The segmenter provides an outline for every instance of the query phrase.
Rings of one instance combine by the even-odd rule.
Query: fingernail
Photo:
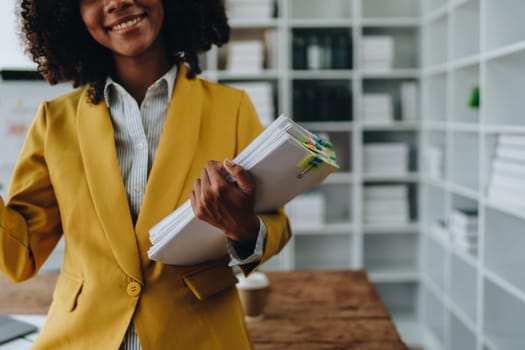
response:
[[[226,158],[224,161],[224,164],[228,167],[230,168],[234,166],[234,164],[230,159]]]

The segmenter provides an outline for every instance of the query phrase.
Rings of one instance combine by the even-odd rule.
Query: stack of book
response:
[[[405,224],[409,222],[409,208],[408,189],[406,185],[369,185],[364,188],[364,206],[363,210],[365,222],[382,224],[387,223]]]
[[[401,120],[416,120],[418,117],[418,86],[416,82],[410,81],[405,81],[400,84],[401,115]]]
[[[405,143],[391,143],[384,142],[380,143],[365,143],[363,153],[363,171],[370,174],[393,175],[403,175],[408,172],[409,164],[409,145]]]
[[[394,59],[394,39],[390,36],[381,36],[375,35],[373,36],[364,36],[362,40],[361,55],[361,61],[363,69],[375,71],[378,70],[380,71],[389,70],[393,67]]]
[[[474,256],[477,255],[478,245],[478,213],[476,209],[456,209],[450,214],[449,229],[451,242],[457,249]]]
[[[285,116],[281,115],[232,160],[247,170],[252,174],[256,186],[255,201],[255,213],[270,213],[281,207],[298,195],[308,192],[318,185],[330,174],[339,169],[332,142],[312,133]],[[149,231],[152,245],[147,253],[150,259],[173,265],[192,265],[221,258],[227,253],[226,236],[221,230],[199,219],[194,215],[190,200],[189,199],[174,211],[152,227]],[[229,175],[225,175],[225,179],[235,186],[237,181]]]
[[[368,93],[363,95],[363,108],[362,115],[364,123],[389,123],[393,121],[393,106],[392,99],[390,94],[382,93]]]
[[[423,168],[426,175],[436,179],[440,179],[444,178],[444,171],[443,152],[441,148],[433,146],[429,146],[424,149],[423,154]]]
[[[275,112],[273,94],[273,85],[269,82],[260,81],[260,82],[229,83],[230,86],[243,90],[247,93],[251,100],[262,123],[266,128],[274,119]]]
[[[325,211],[326,205],[324,196],[319,192],[309,192],[298,196],[286,204],[285,209],[288,216],[293,227],[297,228],[306,226],[311,227],[321,227],[325,222]]]
[[[232,41],[228,46],[228,57],[227,70],[236,73],[257,73],[264,69],[264,43],[260,40],[245,40],[241,41]]]
[[[496,151],[491,166],[491,171],[487,194],[489,200],[512,206],[521,210],[525,209],[525,135],[509,134],[499,134],[496,146]]]
[[[269,19],[273,17],[274,9],[274,4],[273,0],[228,0],[227,5],[227,13],[229,18],[236,19],[246,19],[255,20],[253,19],[262,20]]]

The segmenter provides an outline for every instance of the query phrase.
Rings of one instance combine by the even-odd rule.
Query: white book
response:
[[[495,158],[492,163],[492,168],[494,173],[505,174],[509,176],[525,177],[525,163],[514,162],[512,161],[500,158]]]
[[[493,172],[491,178],[490,185],[500,187],[506,188],[510,190],[514,190],[522,192],[525,191],[525,178],[520,177],[512,175],[508,175],[503,173],[497,172]]]
[[[525,162],[525,147],[516,147],[513,145],[502,143],[498,143],[496,149],[495,157],[498,158],[506,159],[510,161]]]
[[[255,209],[257,213],[272,211],[277,209],[296,196],[309,190],[319,184],[331,173],[338,169],[335,159],[335,154],[328,143],[284,116],[280,116],[242,151],[233,161],[250,171],[256,182]],[[173,265],[191,265],[220,258],[228,253],[225,235],[218,229],[196,218],[192,210],[190,201],[188,199],[184,204],[154,226],[149,232],[152,246],[147,253],[150,259]],[[311,142],[326,144],[318,150]]]
[[[505,145],[525,148],[525,135],[509,134],[500,134],[498,138],[500,144]]]

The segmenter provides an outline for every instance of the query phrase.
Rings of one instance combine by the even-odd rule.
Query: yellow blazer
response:
[[[232,158],[250,142],[262,129],[253,107],[245,93],[199,79],[187,80],[185,67],[181,65],[156,156],[148,181],[142,208],[134,227],[117,158],[112,123],[105,103],[90,105],[84,88],[42,104],[32,125],[15,169],[7,205],[0,198],[0,270],[13,280],[22,281],[35,275],[63,234],[65,238],[65,256],[46,322],[33,348],[58,350],[117,349],[132,318],[144,350],[232,350],[251,349],[235,284],[235,276],[227,266],[228,258],[190,267],[166,265],[148,260],[147,251],[150,246],[148,229],[188,199],[193,183],[208,160]],[[291,236],[287,216],[281,211],[260,216],[269,230],[262,264],[282,248]]]

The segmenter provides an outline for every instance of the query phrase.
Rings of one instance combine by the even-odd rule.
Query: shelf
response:
[[[394,121],[387,123],[373,123],[361,122],[362,129],[365,131],[408,131],[412,130],[417,131],[420,129],[421,125],[418,121]]]
[[[367,0],[361,1],[362,13],[362,21],[373,19],[382,20],[418,20],[420,21],[420,0],[390,0],[386,1],[382,0]]]
[[[484,61],[488,61],[500,59],[515,54],[519,54],[525,50],[525,41],[522,41],[515,43],[499,48],[484,52],[482,58]]]
[[[500,281],[504,280],[508,282],[507,284],[512,285],[512,290],[516,290],[516,294],[525,304],[525,277],[522,272],[525,268],[525,257],[522,253],[522,248],[525,243],[525,236],[523,233],[523,220],[519,218],[490,209],[486,210],[485,223],[486,230],[485,243],[485,267],[490,271],[489,276],[494,280]]]
[[[312,130],[319,132],[342,131],[349,132],[353,130],[353,123],[348,121],[349,122],[340,121],[342,122],[336,121],[328,121],[308,122],[304,122],[302,121],[298,123],[307,129]]]
[[[456,314],[451,314],[450,317],[449,327],[450,347],[451,350],[473,350],[477,349],[477,337],[476,339],[477,332],[476,328],[472,325],[467,326],[464,321],[458,318]]]
[[[429,18],[429,23],[424,27],[423,42],[423,67],[429,67],[446,62],[448,55],[448,41],[447,37],[448,27],[448,20],[446,8],[444,14],[440,10]]]
[[[288,21],[291,28],[347,28],[353,25],[352,20],[346,19],[315,19],[317,20],[311,19],[292,19]]]
[[[479,188],[479,139],[477,134],[466,132],[458,132],[460,131],[451,133],[451,145],[449,161],[450,177],[450,181],[472,191],[475,196]]]
[[[352,233],[353,229],[353,223],[331,223],[333,224],[315,225],[316,226],[308,225],[296,225],[292,224],[292,229],[294,234],[307,236],[310,235],[317,235],[321,236],[326,235],[348,235]]]
[[[420,230],[420,223],[410,223],[402,225],[384,224],[372,224],[368,223],[363,225],[363,232],[368,235],[383,234],[418,234]]]
[[[522,326],[525,322],[525,305],[522,299],[518,299],[513,295],[490,280],[485,280],[484,287],[485,293],[484,304],[484,327],[483,331],[486,339],[490,341],[491,345],[496,349],[507,350],[520,350],[525,348],[525,334]]]
[[[452,125],[452,129],[459,130],[464,128],[468,131],[478,131],[476,124],[480,122],[479,111],[479,107],[471,107],[470,102],[473,94],[480,85],[480,70],[478,65],[476,65],[455,69],[452,74],[452,98],[451,102],[452,106],[451,117],[451,121],[455,123],[462,123],[457,125]]]
[[[360,24],[364,27],[385,27],[389,28],[394,27],[419,27],[421,24],[421,19],[416,17],[417,18],[412,18],[408,17],[404,18],[400,17],[401,18],[365,18],[361,20]]]
[[[364,44],[364,39],[379,36],[388,36],[391,40],[393,44],[393,51],[390,64],[393,70],[400,69],[411,74],[417,73],[417,77],[419,77],[419,73],[416,69],[420,67],[419,56],[419,27],[376,27],[368,26],[362,28],[362,32],[363,38],[360,44]],[[360,59],[360,64],[365,72],[367,71],[366,66],[362,60],[364,56],[361,55]]]
[[[313,79],[336,80],[350,80],[354,78],[354,72],[351,70],[295,70],[290,72],[290,77],[293,79],[309,79],[307,80]]]
[[[415,182],[419,181],[419,174],[415,172],[410,173],[398,174],[387,174],[381,173],[383,174],[364,173],[362,176],[363,181],[371,183],[374,182],[401,182],[406,183]]]
[[[347,269],[351,264],[350,258],[351,256],[348,252],[352,250],[352,242],[351,235],[334,235],[330,236],[316,235],[299,235],[294,237],[295,250],[295,254],[294,268],[298,270],[309,270],[307,269],[322,270]]]
[[[433,131],[445,131],[447,128],[447,124],[444,120],[438,121],[428,120],[430,121],[426,121],[422,126],[422,129],[425,129]]]
[[[471,122],[448,122],[447,125],[447,129],[448,129],[460,132],[471,133],[476,133],[480,132],[481,128],[480,125],[473,121]]]
[[[425,120],[442,121],[446,120],[447,110],[446,111],[447,103],[447,77],[444,73],[439,75],[432,76],[423,79],[423,114]]]
[[[224,70],[220,70],[215,73],[219,81],[234,80],[251,80],[249,81],[258,80],[273,80],[278,79],[279,75],[280,75],[278,71],[274,70],[262,70],[259,72],[232,72]]]
[[[452,31],[457,34],[452,37],[452,51],[451,53],[452,59],[456,59],[477,54],[480,52],[480,36],[479,32],[480,24],[480,5],[479,0],[471,0],[456,5],[452,17]]]
[[[484,34],[485,47],[490,50],[525,40],[525,29],[523,26],[523,19],[521,15],[525,9],[525,2],[512,0],[500,0],[496,2],[492,1],[487,1],[485,10],[483,17],[486,27]]]
[[[455,69],[467,68],[471,66],[478,65],[479,65],[482,59],[480,54],[475,54],[473,55],[460,58],[459,58],[450,62],[450,68]]]
[[[421,266],[422,275],[428,276],[428,278],[441,292],[445,292],[445,248],[426,236],[423,239],[423,248]]]
[[[279,19],[274,18],[264,19],[250,19],[234,18],[230,18],[228,23],[232,29],[241,29],[248,28],[246,29],[261,28],[277,28],[283,22]]]
[[[481,131],[487,134],[497,134],[501,133],[520,134],[525,134],[525,126],[521,126],[501,125],[482,125],[481,130]]]
[[[364,70],[361,74],[362,79],[416,79],[420,78],[422,72],[418,69],[412,68],[407,68],[403,69],[398,67],[397,69],[388,70],[384,71],[374,71]]]
[[[393,235],[388,233],[384,234],[365,235],[363,240],[364,250],[363,260],[364,268],[377,278],[390,281],[398,279],[403,279],[403,281],[415,281],[419,278],[418,269],[417,248],[419,245],[419,237],[412,234],[401,234]],[[379,281],[376,279],[372,278],[373,281]]]
[[[442,63],[440,64],[435,64],[431,66],[427,67],[423,70],[422,75],[424,77],[430,77],[447,73],[451,66],[447,63]]]
[[[486,65],[486,82],[483,103],[486,108],[486,119],[487,125],[509,125],[522,127],[525,126],[525,120],[520,115],[522,108],[522,98],[525,93],[525,77],[521,74],[516,74],[525,68],[525,50],[504,57],[489,61]]]
[[[474,200],[479,200],[479,195],[477,190],[467,187],[463,185],[454,183],[452,182],[448,182],[447,186],[448,190],[454,194],[458,195]]]
[[[444,301],[443,300],[443,293],[433,288],[429,288],[432,284],[425,281],[423,288],[422,299],[422,321],[431,335],[433,342],[431,349],[444,349],[445,339],[445,320],[446,314]]]
[[[477,268],[465,263],[463,259],[452,254],[450,262],[450,287],[449,294],[451,301],[466,317],[470,325],[475,325],[477,318],[477,308],[478,296],[479,294],[477,290]]]
[[[347,172],[336,172],[331,174],[325,179],[324,183],[327,184],[348,184],[353,183],[354,179],[352,174]]]
[[[365,265],[365,269],[366,269],[371,281],[375,283],[395,283],[418,282],[420,276],[418,272],[413,268],[406,267],[406,268],[399,267],[383,268],[385,267],[377,268],[367,268]]]

